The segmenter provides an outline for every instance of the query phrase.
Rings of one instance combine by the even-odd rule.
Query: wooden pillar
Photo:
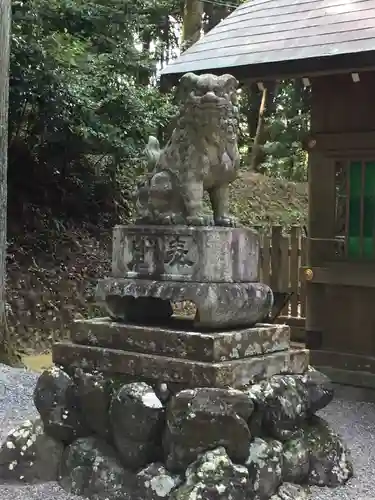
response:
[[[334,165],[333,161],[325,156],[319,149],[319,144],[316,144],[309,154],[309,161],[308,182],[309,192],[308,237],[308,265],[314,267],[324,266],[324,262],[320,248],[319,241],[326,239],[332,239],[334,235],[335,215],[335,178]],[[322,337],[324,329],[325,305],[325,285],[317,283],[306,282],[306,343],[308,348],[313,349],[320,349],[322,342]]]
[[[7,217],[7,163],[8,141],[8,114],[9,92],[9,67],[10,45],[11,7],[11,0],[0,0],[0,361],[9,361],[7,357],[9,353],[9,349],[5,316],[5,279],[6,275]]]

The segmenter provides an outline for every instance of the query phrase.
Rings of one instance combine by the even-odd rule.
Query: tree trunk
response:
[[[256,132],[254,137],[251,155],[251,161],[250,168],[254,171],[258,171],[259,166],[262,161],[261,148],[263,142],[262,140],[262,136],[264,128],[264,116],[266,107],[267,93],[267,88],[264,88],[259,109],[257,124]]]
[[[7,170],[8,148],[8,115],[9,93],[9,68],[10,46],[11,8],[11,0],[0,0],[0,362],[11,364],[15,363],[17,359],[13,351],[9,336],[6,319],[6,298],[5,294],[6,282],[6,265],[7,243]]]
[[[276,82],[268,82],[264,83],[264,87],[260,104],[256,132],[254,138],[251,154],[251,161],[250,166],[251,170],[257,172],[261,171],[260,167],[265,158],[263,147],[267,138],[267,131],[265,125],[265,119],[274,112],[275,102],[275,96],[278,87]]]
[[[150,30],[146,27],[141,35],[142,45],[142,51],[145,56],[149,55],[151,41],[152,37],[151,36]],[[138,74],[138,82],[140,85],[147,86],[149,85],[151,76],[151,71],[147,68],[140,66]]]
[[[249,137],[252,139],[254,138],[256,134],[259,115],[259,111],[261,103],[262,95],[258,90],[256,84],[252,84],[243,88],[243,91],[246,96],[246,102],[247,106],[243,109],[246,119]]]
[[[200,0],[185,0],[184,8],[183,31],[183,40],[182,47],[184,51],[195,43],[200,39],[201,35],[203,20],[203,2]]]
[[[205,33],[209,32],[212,29],[230,14],[231,11],[229,7],[224,5],[214,5],[214,3],[207,2],[203,2],[204,4],[204,11],[205,15],[204,30]]]

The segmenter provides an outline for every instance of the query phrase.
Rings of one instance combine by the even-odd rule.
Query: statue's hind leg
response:
[[[199,180],[199,181],[191,179],[184,185],[183,190],[184,194],[183,196],[186,214],[186,224],[193,226],[204,226],[213,224],[213,220],[211,215],[204,213],[203,208],[203,195],[204,191],[203,186],[203,182]]]
[[[213,212],[215,225],[220,226],[230,227],[234,227],[237,225],[237,221],[234,217],[230,215],[229,208],[229,186],[228,184],[213,188],[209,190],[209,194]]]

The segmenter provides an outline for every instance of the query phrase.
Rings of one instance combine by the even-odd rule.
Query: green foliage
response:
[[[174,109],[170,95],[160,93],[157,87],[157,67],[166,63],[173,48],[178,48],[179,43],[171,19],[181,23],[184,2],[180,0],[14,0],[10,89],[9,155],[9,187],[10,213],[15,215],[13,221],[26,215],[36,221],[28,223],[34,232],[38,226],[39,238],[43,237],[40,227],[52,225],[61,229],[68,221],[110,225],[129,216],[129,194],[142,168],[141,155],[149,134],[161,134],[170,122]],[[298,144],[308,125],[308,103],[304,89],[291,82],[282,82],[276,95],[274,110],[267,119],[267,140],[264,146],[264,159],[258,171],[280,178],[298,181],[306,179],[306,157]],[[254,136],[259,97],[242,94],[241,150],[246,151]],[[205,13],[211,27],[227,12],[226,7],[206,4]],[[245,154],[242,163],[246,167],[247,159]]]
[[[257,169],[257,172],[281,179],[298,182],[307,181],[307,155],[300,145],[307,134],[309,128],[310,108],[310,92],[308,88],[304,88],[300,80],[293,81],[281,81],[278,85],[274,97],[268,104],[270,109],[266,108],[264,129],[261,135],[261,162]],[[243,155],[243,166],[249,165],[253,141],[257,130],[258,115],[261,98],[261,93],[254,85],[250,90],[246,89],[242,92],[240,102],[241,106],[240,145]]]
[[[262,165],[263,172],[273,176],[299,182],[307,180],[307,154],[301,149],[301,144],[307,133],[309,126],[309,89],[305,89],[299,80],[295,81],[286,81],[281,84],[278,90],[274,105],[275,111],[267,119],[266,124],[268,140],[263,147],[266,157]]]
[[[149,6],[142,0],[120,1],[116,0],[96,1],[70,0],[27,0],[13,2],[13,26],[10,89],[10,122],[9,177],[10,201],[18,213],[31,205],[34,210],[41,209],[54,218],[91,221],[95,223],[106,218],[112,219],[127,213],[128,192],[134,179],[141,151],[149,134],[154,134],[169,122],[173,109],[168,96],[160,94],[155,87],[140,82],[140,74],[154,74],[156,61],[137,46],[137,36],[148,24]]]

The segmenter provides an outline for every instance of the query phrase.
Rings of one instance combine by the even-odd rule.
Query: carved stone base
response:
[[[130,321],[143,324],[157,321],[162,322],[168,320],[172,314],[171,302],[190,301],[196,305],[197,311],[194,323],[198,327],[221,328],[251,326],[263,320],[272,308],[273,298],[272,290],[266,285],[261,283],[204,283],[160,281],[107,278],[98,282],[97,293],[97,299],[105,305],[112,319],[123,321]]]
[[[259,238],[257,232],[249,228],[198,227],[178,226],[116,226],[113,231],[112,275],[117,278],[152,279],[160,281],[168,280],[190,282],[258,282]]]

